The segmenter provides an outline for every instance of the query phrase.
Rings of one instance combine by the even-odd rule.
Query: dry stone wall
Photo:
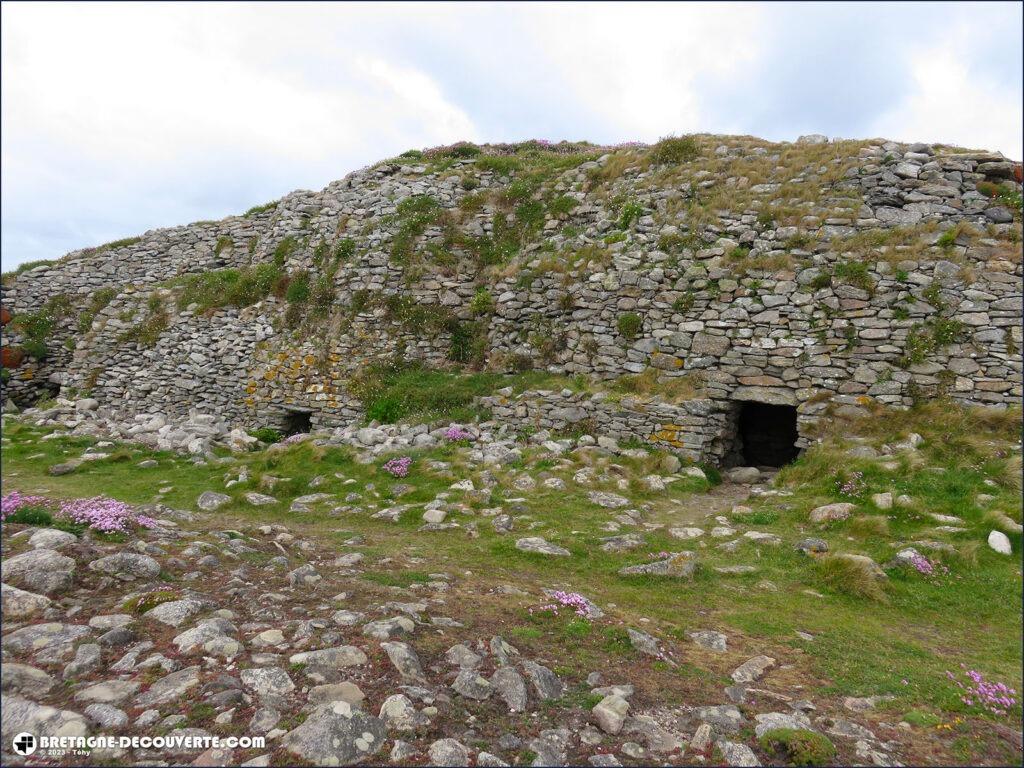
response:
[[[481,364],[500,371],[536,367],[603,380],[653,369],[700,382],[702,399],[671,406],[540,395],[490,402],[500,417],[557,426],[580,414],[617,437],[651,438],[675,423],[681,435],[660,441],[702,458],[721,456],[733,403],[746,400],[796,406],[805,426],[831,402],[854,409],[871,400],[898,406],[942,393],[965,403],[1005,407],[1021,398],[1021,265],[1018,166],[999,155],[884,142],[777,145],[745,139],[700,136],[698,158],[673,165],[652,163],[645,148],[593,148],[557,165],[527,158],[513,169],[485,147],[483,156],[390,161],[353,174],[317,193],[297,192],[255,215],[147,233],[136,242],[100,251],[79,251],[5,282],[2,302],[16,319],[4,328],[4,347],[15,350],[26,342],[16,320],[58,298],[72,308],[54,321],[47,359],[9,368],[6,394],[24,402],[57,385],[135,414],[211,411],[244,427],[275,425],[292,409],[309,411],[314,426],[346,426],[362,416],[348,382],[375,360],[399,358],[435,365]],[[178,277],[272,262],[276,259],[283,276],[306,275],[329,286],[329,304],[316,313],[277,290],[250,306],[180,307]],[[103,288],[116,293],[82,329],[81,314]],[[152,320],[156,311],[164,314],[145,340],[130,332]]]

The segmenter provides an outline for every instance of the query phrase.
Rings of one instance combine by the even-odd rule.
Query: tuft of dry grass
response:
[[[879,602],[888,602],[883,584],[868,564],[852,558],[835,555],[829,555],[819,559],[816,564],[818,577],[825,586],[834,591],[854,597],[863,598]]]
[[[666,402],[675,403],[693,399],[703,394],[700,382],[693,376],[663,376],[657,368],[648,368],[643,373],[618,377],[607,386],[614,397],[631,396],[641,398],[660,398]]]
[[[863,538],[875,536],[880,537],[888,535],[889,529],[889,523],[886,517],[878,515],[863,515],[852,519],[849,524],[848,528],[851,534]]]
[[[1003,475],[1001,479],[1004,485],[1009,489],[1018,493],[1022,492],[1022,457],[1019,453],[1008,458],[1005,463],[1003,469]]]

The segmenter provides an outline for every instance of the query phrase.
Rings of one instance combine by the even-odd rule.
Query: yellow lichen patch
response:
[[[653,367],[664,369],[668,368],[681,369],[684,363],[682,359],[673,355],[657,352],[651,353],[650,363]]]
[[[676,447],[682,447],[683,443],[680,437],[683,427],[673,424],[666,424],[647,437],[650,442],[667,444]]]

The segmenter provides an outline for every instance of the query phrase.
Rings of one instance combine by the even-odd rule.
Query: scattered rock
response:
[[[553,544],[540,537],[525,537],[517,540],[515,545],[520,551],[536,553],[547,555],[562,556],[567,556],[571,555],[569,550]]]

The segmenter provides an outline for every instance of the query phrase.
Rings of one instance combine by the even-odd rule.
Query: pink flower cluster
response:
[[[940,563],[931,561],[925,556],[919,554],[915,554],[911,557],[910,561],[914,568],[920,573],[925,576],[942,575],[946,575],[950,572],[946,566]]]
[[[20,509],[29,506],[44,507],[55,516],[69,519],[77,523],[88,525],[91,529],[102,532],[126,532],[134,525],[150,528],[155,526],[155,521],[146,516],[135,513],[130,505],[107,497],[99,496],[87,499],[78,499],[57,501],[41,496],[25,496],[15,490],[0,498],[0,519],[5,520]]]
[[[560,606],[573,608],[578,617],[590,619],[592,614],[591,604],[587,599],[578,593],[573,592],[555,591],[549,595],[556,602],[542,605],[529,610],[532,615],[534,611],[548,611],[558,616]]]
[[[9,515],[12,515],[22,508],[39,506],[48,507],[52,503],[48,498],[41,496],[23,495],[17,491],[13,491],[1,497],[0,498],[0,521],[6,520]]]
[[[407,477],[412,461],[411,457],[402,457],[389,460],[383,467],[383,470],[396,477]]]
[[[453,442],[473,440],[474,439],[472,433],[462,427],[454,424],[445,431],[444,436],[446,439]]]
[[[963,703],[968,706],[978,706],[996,715],[1007,715],[1009,710],[1018,703],[1016,690],[1000,682],[991,683],[984,680],[984,676],[979,672],[967,669],[966,665],[961,664],[964,676],[968,678],[970,683],[966,685],[958,680],[954,674],[947,670],[946,675],[957,687],[964,691],[960,698]]]
[[[853,471],[848,478],[839,477],[836,481],[837,490],[840,495],[854,498],[859,497],[866,491],[866,484],[863,477],[863,473],[859,471]]]
[[[61,514],[81,524],[86,524],[92,529],[103,532],[125,532],[134,524],[147,528],[154,527],[156,523],[151,518],[136,514],[128,504],[106,497],[99,496],[85,499],[78,499],[61,502],[60,507]]]
[[[928,558],[918,554],[914,554],[911,558],[911,563],[918,572],[927,576],[933,575],[934,571],[934,566]]]

